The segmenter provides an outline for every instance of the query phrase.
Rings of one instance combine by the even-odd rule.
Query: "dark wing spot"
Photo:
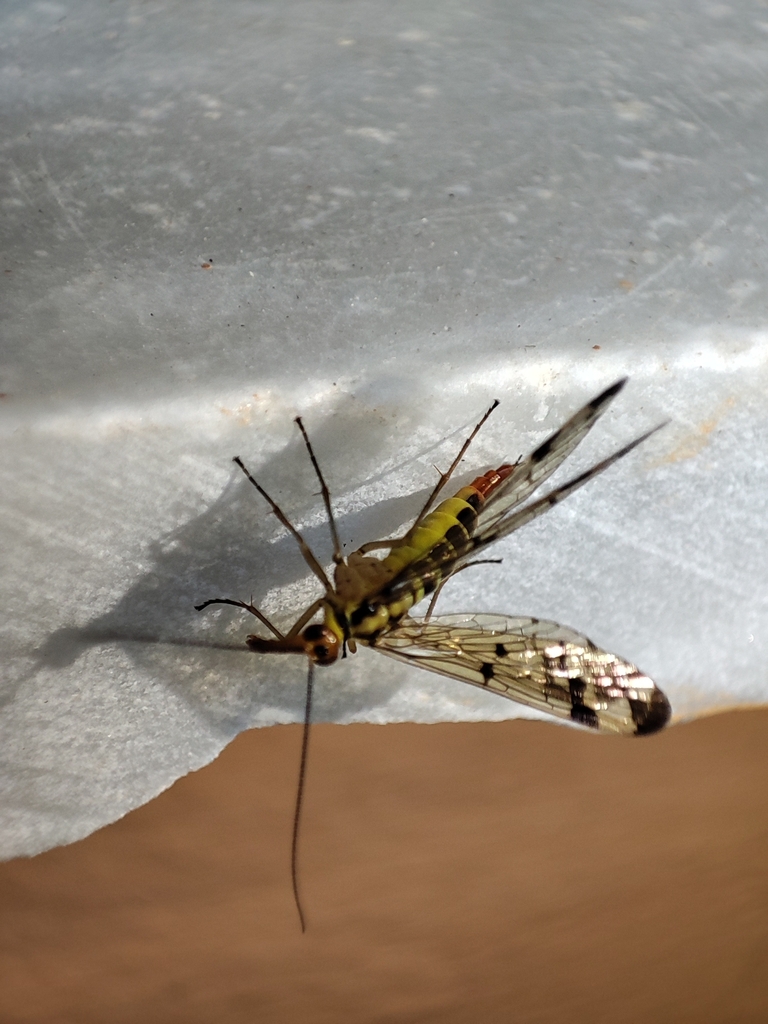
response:
[[[559,439],[560,431],[557,432],[544,441],[530,456],[531,463],[535,464],[543,460],[551,451]]]
[[[581,725],[596,729],[600,727],[597,713],[593,710],[582,704],[573,704],[570,715],[571,719]]]
[[[579,678],[569,680],[569,687],[571,703],[572,705],[570,715],[571,719],[579,724],[595,729],[599,728],[599,721],[597,713],[583,703],[583,699],[586,689],[586,684],[584,680]]]
[[[497,643],[495,648],[495,652],[498,657],[504,657],[507,653],[506,649],[502,643]]]
[[[494,677],[494,668],[492,664],[488,663],[483,663],[480,668],[480,671],[482,675],[484,680],[487,682]]]
[[[550,679],[552,673],[565,675],[568,670],[568,660],[566,651],[564,649],[561,653],[553,657],[545,652],[544,657],[545,668]],[[581,685],[582,689],[578,695],[583,694],[583,684],[579,679],[576,683]]]
[[[586,688],[584,680],[578,678],[569,680],[569,686],[571,702],[575,709],[577,705],[581,706]]]
[[[628,698],[633,718],[636,727],[635,731],[636,735],[646,735],[654,733],[665,726],[671,716],[671,707],[665,695],[660,690],[653,690],[649,702]]]
[[[599,395],[589,403],[589,407],[594,409],[613,398],[618,392],[622,390],[629,378],[625,377],[620,379],[606,389]]]

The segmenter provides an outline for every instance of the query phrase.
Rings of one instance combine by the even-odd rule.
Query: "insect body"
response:
[[[474,556],[555,505],[649,437],[658,427],[639,437],[583,473],[531,503],[523,504],[571,453],[626,382],[621,379],[586,405],[526,458],[488,471],[431,510],[434,502],[463,457],[474,436],[498,403],[485,414],[433,491],[413,526],[403,537],[366,544],[345,559],[332,514],[330,496],[301,419],[297,420],[319,479],[333,537],[335,570],[332,583],[304,540],[237,457],[236,461],[298,542],[307,563],[324,587],[325,594],[309,607],[285,636],[251,603],[217,597],[198,606],[198,610],[216,602],[241,606],[259,619],[273,636],[248,635],[246,645],[257,653],[304,653],[313,664],[328,665],[361,643],[397,659],[478,686],[549,713],[606,732],[647,735],[661,728],[669,719],[670,707],[665,695],[633,665],[596,647],[585,637],[555,623],[526,618],[481,615],[431,616],[435,598],[450,577],[477,561]],[[409,617],[409,610],[430,593],[435,596],[423,621]],[[376,549],[388,550],[383,558],[369,554]],[[320,613],[322,622],[311,622]]]
[[[195,607],[199,610],[216,603],[241,607],[256,617],[272,636],[248,635],[245,643],[254,653],[304,653],[309,665],[301,760],[293,829],[292,862],[293,891],[303,931],[304,923],[297,882],[297,846],[308,746],[314,665],[329,665],[362,643],[393,658],[481,687],[539,710],[602,731],[628,735],[653,733],[668,722],[671,707],[663,693],[635,666],[595,646],[588,638],[555,623],[534,619],[481,614],[433,616],[432,611],[442,585],[463,569],[489,560],[475,557],[491,544],[533,520],[635,448],[658,428],[654,428],[571,480],[530,503],[524,504],[577,446],[626,381],[621,379],[592,400],[525,458],[488,471],[433,509],[434,502],[463,458],[471,442],[498,402],[491,406],[465,442],[448,470],[442,474],[412,527],[402,537],[365,544],[345,559],[333,515],[329,492],[301,419],[296,419],[320,484],[333,542],[333,583],[298,531],[236,456],[235,461],[297,542],[305,560],[325,591],[283,635],[253,603],[217,597]],[[424,619],[414,619],[408,612],[428,594],[434,595]],[[386,550],[382,559],[369,552]]]

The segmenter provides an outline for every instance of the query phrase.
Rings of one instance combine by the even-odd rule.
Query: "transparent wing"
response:
[[[665,725],[672,711],[665,695],[632,664],[595,646],[587,637],[557,623],[529,618],[482,614],[470,615],[440,615],[426,622],[405,618],[398,626],[380,635],[371,646],[390,657],[482,688],[557,717],[567,719],[601,731],[628,735],[653,733]]]
[[[405,571],[387,585],[388,594],[395,593],[400,582],[407,588],[413,578],[418,578],[422,584],[444,580],[461,569],[480,550],[515,531],[546,512],[631,451],[664,425],[660,424],[573,479],[520,509],[506,508],[489,521],[482,522],[482,512],[475,531],[464,543],[454,542],[449,550],[443,555],[432,552],[409,564]]]
[[[439,583],[460,570],[482,549],[515,531],[546,512],[641,444],[665,424],[658,425],[577,476],[522,508],[517,507],[557,469],[588,432],[613,398],[623,388],[627,378],[623,378],[604,391],[581,409],[515,468],[508,478],[491,494],[479,514],[472,535],[463,542],[453,540],[444,552],[430,551],[421,558],[409,564],[401,574],[387,584],[386,591],[390,596],[401,587],[407,589],[416,577],[422,584]]]
[[[520,509],[506,508],[501,511],[497,509],[495,515],[490,519],[479,516],[475,531],[464,554],[467,555],[513,532],[546,512],[634,449],[662,427],[664,423],[653,428],[576,477]]]
[[[616,382],[580,409],[564,424],[541,444],[526,458],[519,463],[503,483],[489,498],[478,518],[477,527],[478,532],[501,517],[524,501],[552,474],[573,451],[591,429],[613,399],[624,387],[628,378],[624,377]]]

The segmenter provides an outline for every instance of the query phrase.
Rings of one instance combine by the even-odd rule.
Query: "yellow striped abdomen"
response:
[[[505,464],[477,478],[420,520],[390,552],[381,562],[391,581],[368,600],[347,611],[352,636],[371,641],[381,631],[394,625],[416,604],[433,591],[451,571],[458,557],[467,550],[476,525],[478,514],[488,498],[514,470],[515,464]]]
[[[407,611],[435,589],[444,575],[437,566],[444,560],[447,567],[466,545],[471,537],[477,517],[475,502],[480,505],[483,499],[472,487],[466,487],[455,496],[444,501],[432,512],[425,516],[381,562],[393,580],[374,599],[351,611],[349,618],[352,635],[362,638],[371,637],[400,619]],[[430,558],[434,558],[435,569],[425,577],[423,571]],[[408,570],[413,563],[419,563],[421,572]]]

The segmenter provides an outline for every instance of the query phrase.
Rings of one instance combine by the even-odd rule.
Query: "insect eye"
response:
[[[307,656],[315,663],[321,665],[329,665],[337,660],[339,651],[339,641],[335,634],[327,627],[321,624],[315,624],[308,627],[302,635]]]

